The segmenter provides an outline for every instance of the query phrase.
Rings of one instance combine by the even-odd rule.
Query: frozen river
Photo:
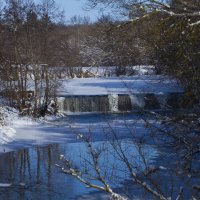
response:
[[[167,120],[169,116],[177,115],[181,110],[179,104],[179,97],[183,94],[183,90],[175,81],[169,80],[161,76],[136,76],[134,77],[102,78],[96,78],[64,80],[58,92],[59,101],[61,110],[66,114],[61,117],[46,117],[42,119],[33,120],[27,117],[19,117],[17,113],[7,110],[9,122],[11,127],[1,131],[2,137],[0,148],[0,199],[4,200],[64,200],[68,199],[81,200],[86,199],[91,200],[109,199],[108,195],[91,188],[87,188],[81,183],[69,175],[64,174],[54,165],[60,163],[59,157],[61,154],[72,160],[76,168],[80,168],[85,172],[89,171],[91,176],[93,171],[85,165],[85,160],[90,161],[87,147],[85,143],[80,140],[80,135],[90,139],[91,143],[96,149],[102,151],[100,160],[101,172],[105,175],[106,179],[115,192],[126,195],[130,199],[137,199],[141,200],[150,199],[154,197],[137,185],[132,182],[133,179],[118,154],[119,144],[123,151],[131,162],[131,166],[134,172],[138,174],[142,181],[151,185],[157,191],[162,191],[164,195],[173,197],[171,198],[175,200],[182,186],[184,188],[183,199],[187,200],[191,198],[192,185],[200,183],[199,178],[187,176],[189,174],[183,174],[182,163],[173,143],[173,139],[165,132],[174,129],[163,124],[161,119]],[[91,181],[97,183],[95,179]]]
[[[67,155],[73,159],[78,167],[80,164],[80,155],[86,155],[87,149],[84,143],[77,139],[77,134],[82,134],[85,136],[90,136],[94,145],[98,146],[105,145],[109,139],[113,138],[113,131],[115,132],[119,140],[124,142],[128,141],[131,136],[130,130],[138,132],[141,136],[146,133],[144,120],[141,119],[142,115],[127,113],[119,114],[92,114],[72,115],[57,119],[52,119],[40,126],[36,123],[30,123],[18,126],[19,122],[15,124],[15,129],[18,133],[14,141],[2,146],[3,150],[11,152],[1,154],[0,159],[0,199],[11,200],[23,200],[27,199],[48,200],[60,199],[58,200],[75,199],[109,199],[107,195],[93,189],[89,189],[79,182],[71,177],[60,172],[58,168],[54,165],[59,162],[59,155],[62,154]],[[117,184],[111,183],[116,190],[122,191],[122,188],[127,189],[124,185],[123,181],[127,178],[123,173],[120,173],[121,181]],[[148,159],[154,158],[157,154],[156,150],[150,145],[148,145],[144,148],[149,151]],[[137,157],[138,153],[136,147],[132,145],[131,149],[132,153]],[[12,184],[10,187],[3,187],[2,183]],[[107,158],[113,164],[114,160],[111,155]],[[120,163],[115,163],[121,168]],[[41,146],[36,146],[40,144]]]
[[[160,122],[154,120],[154,115],[134,113],[119,113],[117,114],[89,114],[69,115],[65,117],[56,119],[50,119],[39,126],[37,123],[30,123],[24,126],[15,124],[15,128],[18,133],[14,141],[2,146],[3,150],[11,152],[1,154],[0,159],[0,199],[4,200],[25,200],[29,199],[38,200],[56,200],[54,199],[64,200],[68,199],[81,200],[86,199],[91,200],[95,199],[100,200],[109,198],[105,193],[86,187],[81,183],[70,176],[62,173],[55,165],[60,162],[59,157],[62,154],[73,160],[76,167],[82,167],[83,164],[80,158],[88,158],[86,144],[76,137],[79,134],[90,137],[92,143],[95,147],[107,149],[103,154],[101,170],[106,172],[109,178],[112,166],[115,166],[115,173],[108,180],[111,187],[117,192],[125,194],[131,199],[153,199],[153,197],[137,186],[132,183],[131,179],[122,163],[114,157],[113,144],[109,142],[117,139],[121,143],[129,158],[134,160],[134,169],[139,173],[145,169],[145,165],[158,167],[162,170],[156,176],[156,180],[161,188],[168,194],[170,194],[174,197],[178,193],[180,184],[184,187],[184,199],[190,199],[192,184],[200,182],[198,178],[192,178],[174,173],[172,169],[176,169],[175,162],[177,159],[176,152],[166,146],[168,139],[159,134],[153,135],[153,131],[147,126],[146,122],[156,125],[160,128]],[[145,164],[142,155],[145,155]],[[163,113],[156,113],[162,116]]]

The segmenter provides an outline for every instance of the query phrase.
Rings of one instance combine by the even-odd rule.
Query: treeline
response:
[[[116,74],[121,75],[126,74],[126,68],[135,65],[155,65],[157,73],[165,73],[177,77],[184,86],[188,92],[186,102],[193,104],[194,101],[198,101],[200,94],[199,61],[200,37],[200,22],[198,25],[199,16],[190,13],[195,13],[199,5],[198,1],[192,0],[187,0],[187,12],[184,11],[186,7],[181,1],[175,0],[171,1],[170,3],[176,15],[170,15],[162,10],[154,9],[150,11],[144,6],[133,7],[129,8],[129,19],[121,21],[116,20],[109,16],[100,16],[96,22],[92,23],[86,18],[74,17],[69,26],[64,23],[63,13],[58,8],[54,0],[43,0],[37,4],[31,1],[25,0],[6,0],[0,6],[0,69],[1,95],[8,100],[9,104],[16,107],[22,111],[26,110],[35,116],[44,115],[51,104],[55,107],[56,101],[56,95],[57,79],[62,78],[64,73],[69,77],[82,76],[82,67],[87,66],[116,66]],[[111,1],[117,4],[117,1]]]
[[[45,115],[50,104],[56,105],[51,101],[55,101],[56,83],[56,77],[53,68],[51,67],[59,65],[60,57],[61,57],[60,52],[56,51],[56,47],[58,39],[57,30],[59,27],[59,18],[61,14],[53,1],[43,1],[39,4],[34,4],[33,2],[24,0],[7,0],[1,5],[0,34],[0,70],[1,94],[10,106],[13,106],[19,109],[22,113],[26,113],[34,116]]]
[[[111,37],[108,42],[106,42],[112,56],[109,56],[120,69],[124,69],[124,66],[138,64],[153,64],[156,68],[157,73],[163,73],[177,78],[186,89],[185,103],[191,105],[199,103],[200,91],[200,56],[199,52],[200,46],[200,0],[171,0],[167,1],[155,0],[142,1],[138,0],[123,1],[117,0],[88,0],[92,8],[93,7],[105,5],[115,9],[127,17],[127,21],[117,24],[109,33]]]

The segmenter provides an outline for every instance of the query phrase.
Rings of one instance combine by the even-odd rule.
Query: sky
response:
[[[69,21],[71,17],[76,16],[74,15],[81,16],[89,16],[91,20],[91,21],[95,21],[98,17],[100,11],[97,9],[92,10],[88,11],[87,11],[83,9],[86,4],[86,0],[55,0],[55,1],[65,12],[66,20]]]
[[[103,11],[101,6],[101,9],[94,9],[86,10],[87,5],[87,0],[55,0],[56,5],[58,5],[61,9],[65,11],[65,18],[67,23],[70,23],[70,18],[71,18],[76,15],[77,16],[85,17],[89,17],[91,22],[93,22],[97,20],[102,14],[106,15],[109,14],[109,9],[104,9]],[[41,0],[33,0],[37,3],[41,2]]]

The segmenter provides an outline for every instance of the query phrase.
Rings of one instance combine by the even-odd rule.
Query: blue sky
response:
[[[94,10],[87,11],[82,8],[85,6],[86,2],[86,0],[55,0],[56,3],[63,9],[64,9],[67,22],[71,17],[75,15],[80,16],[89,16],[92,21],[94,21],[97,17],[99,13],[98,9]]]
[[[55,0],[55,2],[61,9],[65,11],[65,17],[66,23],[70,23],[70,20],[74,15],[83,17],[86,16],[90,18],[90,21],[94,21],[103,14],[109,14],[109,10],[110,11],[108,8],[103,10],[102,11],[102,6],[101,9],[94,9],[86,10],[86,6],[87,0]],[[36,2],[41,2],[41,0],[33,0]],[[85,10],[84,8],[85,6]]]

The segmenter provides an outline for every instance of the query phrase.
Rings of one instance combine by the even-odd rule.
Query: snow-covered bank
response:
[[[164,93],[183,92],[183,88],[181,86],[180,87],[176,81],[163,76],[155,75],[151,75],[149,76],[141,76],[125,77],[103,78],[81,78],[69,79],[61,80],[62,84],[58,91],[58,96],[83,95],[98,95],[119,94],[142,93]]]
[[[26,117],[21,117],[11,118],[13,119],[10,126],[12,129],[16,131],[11,140],[4,143],[0,143],[0,153],[2,153],[33,146],[40,145],[46,145],[54,143],[60,144],[65,143],[72,143],[77,142],[77,135],[82,134],[90,136],[95,141],[100,141],[108,139],[109,134],[114,130],[120,139],[131,137],[130,136],[130,127],[133,127],[135,131],[141,135],[146,133],[145,123],[138,115],[128,114],[123,114],[105,115],[95,114],[73,115],[60,118],[47,119],[43,119],[36,121],[34,121]]]
[[[13,141],[14,138],[16,133],[15,129],[14,129],[11,127],[0,127],[0,144],[5,144],[9,142]]]
[[[24,117],[19,115],[18,111],[9,107],[0,107],[0,113],[2,117],[2,123],[0,126],[0,153],[6,152],[14,150],[21,148],[29,147],[35,145],[41,145],[51,143],[57,141],[56,139],[55,141],[55,136],[59,138],[61,130],[56,132],[52,132],[54,125],[44,124],[44,119],[39,119],[35,120],[29,117]]]
[[[11,122],[16,118],[17,114],[17,113],[14,109],[7,107],[0,107],[0,145],[2,144],[6,144],[10,142],[12,142],[16,135],[16,132],[14,128],[12,127]]]
[[[36,121],[30,118],[19,116],[17,111],[7,107],[1,108],[1,110],[5,124],[0,125],[0,153],[35,145],[41,145],[53,143],[76,142],[76,137],[77,133],[81,133],[88,134],[92,132],[95,136],[94,137],[98,140],[104,139],[107,133],[112,132],[111,128],[116,131],[120,138],[128,137],[130,127],[140,134],[146,131],[144,122],[140,118],[138,114],[127,114],[128,118],[124,118],[124,115],[100,115],[102,114],[97,115],[69,116],[51,120],[43,119]],[[183,88],[178,85],[176,81],[168,79],[162,76],[151,75],[151,76],[118,77],[112,78],[79,78],[66,80],[61,80],[62,84],[61,88],[59,89],[58,96],[63,97],[77,95],[109,95],[109,104],[113,112],[117,111],[121,101],[118,101],[118,94],[127,94],[129,95],[133,93],[154,93],[158,94],[173,93],[179,93],[183,92]]]
[[[176,109],[181,108],[181,101],[183,94],[183,89],[176,81],[164,76],[156,75],[146,75],[141,76],[137,75],[138,76],[129,77],[125,76],[121,77],[93,78],[79,78],[64,80],[61,81],[61,86],[58,91],[58,102],[60,110],[68,113],[71,112],[130,112],[139,110],[144,109],[150,110],[151,109],[167,109],[172,108]]]
[[[97,67],[82,67],[81,70],[83,75],[87,76],[104,77],[117,77],[117,73],[118,69],[116,66],[101,66]],[[137,75],[153,75],[157,72],[155,72],[155,67],[151,65],[137,65],[135,66],[126,66],[125,68],[124,75],[128,76]]]

